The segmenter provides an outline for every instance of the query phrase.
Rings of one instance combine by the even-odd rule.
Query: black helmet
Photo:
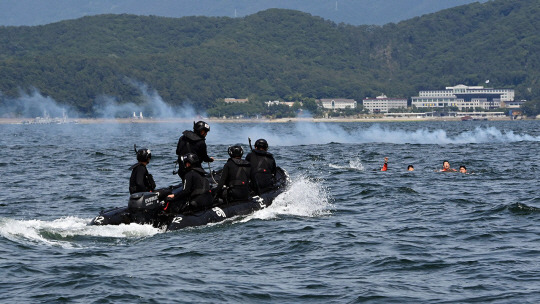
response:
[[[195,165],[199,163],[199,159],[197,155],[193,153],[189,153],[185,155],[184,154],[183,159],[182,157],[184,167],[186,167],[186,163],[190,163],[192,167],[194,165]]]
[[[207,132],[211,131],[210,130],[210,126],[205,122],[203,121],[194,122],[194,124],[193,131],[198,134],[200,133],[200,131],[204,130]]]
[[[264,150],[267,150],[268,148],[268,144],[266,140],[264,139],[258,139],[255,143],[255,148],[260,148]]]
[[[149,149],[145,148],[142,148],[137,151],[137,160],[140,162],[146,162],[150,161],[151,157],[151,152]]]
[[[231,158],[238,157],[242,157],[243,153],[243,150],[241,146],[239,145],[233,145],[235,146],[230,146],[228,149],[228,154],[229,154]]]

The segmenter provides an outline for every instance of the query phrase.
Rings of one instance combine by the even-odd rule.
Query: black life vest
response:
[[[251,162],[251,181],[255,190],[259,193],[264,192],[272,188],[275,182],[275,178],[273,172],[275,169],[275,162],[272,155],[268,152],[264,151],[253,150],[249,157],[249,161]]]
[[[201,175],[200,176],[202,183],[202,187],[191,192],[191,199],[193,199],[198,196],[203,194],[210,193],[211,191],[211,187],[209,182],[204,176],[205,173],[203,169],[199,168],[194,168],[190,170],[196,172]]]
[[[236,171],[233,178],[228,182],[228,186],[232,188],[239,187],[249,187],[250,175],[250,163],[247,161],[240,159],[234,158],[230,159],[236,164]]]
[[[134,171],[133,170],[140,166],[144,166],[144,171],[143,182],[146,189],[137,189],[137,185],[131,185],[132,181],[130,177],[130,185],[129,189],[130,193],[133,193],[141,191],[153,191],[156,187],[156,185],[152,175],[148,172],[147,168],[142,163],[138,162],[130,167],[130,170]]]

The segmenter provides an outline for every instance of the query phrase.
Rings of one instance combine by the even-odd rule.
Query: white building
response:
[[[427,108],[456,107],[461,110],[468,108],[476,108],[491,109],[500,108],[506,102],[510,102],[514,100],[514,90],[510,89],[503,89],[485,88],[482,86],[472,86],[458,85],[453,87],[448,87],[444,90],[426,91],[420,91],[418,96],[412,98],[412,105],[418,108]]]
[[[403,98],[389,98],[384,94],[375,98],[375,99],[371,98],[367,98],[363,100],[363,105],[364,109],[368,109],[370,113],[388,113],[389,109],[400,108],[407,108],[407,99]]]
[[[270,101],[270,100],[266,102],[264,103],[266,103],[268,107],[276,105],[279,105],[280,103],[280,101],[278,100]]]
[[[345,109],[347,108],[354,109],[357,107],[357,103],[358,102],[353,99],[319,99],[320,103],[321,103],[323,108],[328,109],[334,109],[332,110],[339,109]]]
[[[268,107],[276,105],[286,105],[290,107],[291,107],[296,103],[294,102],[288,102],[276,100],[272,101],[265,102],[265,105],[266,103]],[[301,106],[304,104],[301,102],[299,102],[300,106]]]
[[[226,103],[247,103],[249,101],[248,98],[244,99],[229,98],[225,98],[224,101]]]
[[[516,101],[511,101],[501,102],[501,107],[506,108],[513,109],[517,109],[521,108],[521,107],[525,102],[525,100],[514,100]]]

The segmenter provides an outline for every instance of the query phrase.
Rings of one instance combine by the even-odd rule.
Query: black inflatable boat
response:
[[[177,214],[168,213],[164,211],[165,203],[162,199],[169,193],[171,188],[162,189],[154,192],[143,192],[130,195],[127,207],[122,207],[109,210],[103,211],[89,223],[92,225],[115,225],[136,223],[139,224],[150,224],[156,227],[171,230],[181,229],[186,227],[199,226],[222,221],[228,218],[240,215],[246,215],[258,210],[263,209],[271,205],[275,198],[284,191],[289,181],[288,174],[282,169],[278,167],[276,173],[274,187],[270,190],[259,195],[253,196],[248,200],[231,203],[226,203],[217,205],[210,209],[193,213]],[[209,181],[215,186],[214,180],[218,180],[221,171],[208,174]]]

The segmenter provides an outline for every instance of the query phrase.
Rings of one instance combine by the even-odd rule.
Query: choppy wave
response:
[[[223,223],[165,233],[150,226],[87,226],[90,217],[101,209],[125,204],[129,167],[133,162],[132,143],[147,145],[156,151],[150,169],[159,184],[177,182],[177,176],[170,174],[170,160],[177,159],[174,150],[179,132],[192,126],[171,124],[51,125],[40,129],[22,125],[2,125],[4,191],[0,204],[0,271],[4,275],[0,302],[169,302],[173,299],[196,303],[217,299],[222,302],[376,302],[423,303],[503,302],[530,303],[539,302],[538,275],[540,199],[538,195],[539,148],[540,121],[462,123],[458,122],[394,123],[374,127],[371,123],[317,123],[299,127],[294,124],[213,124],[209,138],[209,152],[226,154],[226,146],[218,143],[246,142],[247,136],[267,137],[278,164],[291,173],[293,183],[271,206],[247,216],[240,216]],[[434,173],[444,159],[468,166],[473,175]],[[390,162],[389,172],[378,171],[386,155]],[[407,164],[414,164],[416,171],[406,172]],[[301,128],[312,128],[310,132],[300,133]],[[61,160],[50,162],[51,155]],[[107,152],[97,156],[94,150]]]
[[[17,220],[5,218],[0,220],[0,234],[1,236],[14,242],[28,244],[42,244],[54,246],[60,246],[64,248],[75,248],[82,246],[70,240],[76,237],[83,236],[115,238],[138,238],[150,236],[160,233],[160,230],[149,225],[140,225],[136,224],[113,226],[88,226],[89,220],[76,217],[65,217],[51,221],[34,220]]]

